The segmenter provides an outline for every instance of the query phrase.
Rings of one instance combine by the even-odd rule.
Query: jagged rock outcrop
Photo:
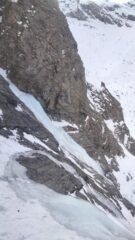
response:
[[[90,105],[91,103],[92,105],[91,100],[93,100],[93,103],[94,107],[97,111],[102,117],[106,124],[108,120],[111,121],[112,127],[115,130],[111,129],[110,129],[113,133],[116,139],[120,141],[127,149],[130,152],[134,155],[135,155],[135,141],[130,134],[129,130],[124,121],[124,118],[122,108],[120,104],[112,95],[108,90],[105,85],[106,84],[102,83],[101,90],[99,91],[94,88],[95,87],[90,84],[88,84],[88,93],[90,101]]]
[[[66,4],[68,1],[66,12],[67,16],[70,16],[79,20],[85,21],[86,20],[90,18],[93,20],[98,20],[106,24],[116,25],[119,27],[121,27],[125,25],[126,27],[130,27],[132,26],[132,22],[135,21],[135,15],[133,11],[135,7],[131,2],[127,2],[122,10],[122,11],[119,3],[111,2],[108,1],[104,2],[86,1],[67,0]],[[60,0],[59,1],[61,4],[61,6],[64,6],[64,1]],[[71,5],[75,6],[72,9]]]
[[[54,1],[44,1],[28,0],[18,1],[18,3],[12,3],[7,0],[0,4],[1,9],[2,7],[2,22],[0,25],[1,38],[0,36],[0,66],[7,70],[8,74],[12,81],[18,85],[20,89],[33,94],[41,101],[46,111],[55,114],[68,117],[69,115],[73,120],[75,115],[79,117],[86,113],[87,104],[86,97],[86,87],[84,83],[84,70],[81,61],[77,52],[77,45],[70,32],[65,18],[56,5]]]

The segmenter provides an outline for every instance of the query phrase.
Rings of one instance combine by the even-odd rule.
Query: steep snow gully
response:
[[[64,166],[73,176],[75,170],[66,163],[61,163],[54,158],[51,154],[58,154],[44,143],[34,136],[26,133],[23,133],[25,139],[29,141],[40,145],[45,150],[34,150],[29,146],[24,145],[18,141],[16,131],[12,130],[13,135],[6,138],[0,134],[0,240],[86,240],[135,240],[135,219],[120,201],[121,211],[124,217],[120,215],[113,216],[99,205],[80,200],[73,194],[63,195],[59,194],[43,185],[37,183],[29,179],[26,173],[26,168],[21,165],[16,160],[21,156],[32,158],[34,153],[41,153],[61,166]],[[117,24],[108,24],[89,15],[89,12],[85,12],[85,4],[91,4],[90,0],[80,0],[80,5],[78,0],[59,0],[61,10],[66,16],[71,31],[77,43],[80,55],[84,65],[87,82],[93,84],[95,89],[101,89],[101,82],[104,82],[109,90],[119,101],[123,109],[125,121],[130,130],[132,136],[135,137],[135,103],[134,99],[135,89],[134,81],[135,71],[135,22],[128,19],[128,14],[135,15],[134,1],[131,1],[132,5],[128,4],[121,4],[113,10],[113,3],[126,3],[126,0],[116,1],[103,1],[98,0],[94,1],[97,5],[105,7],[105,14],[110,9],[112,22],[117,16],[120,20],[120,26]],[[89,170],[89,174],[98,173],[104,178],[102,170],[99,163],[93,160],[87,153],[84,148],[75,142],[63,128],[66,124],[70,126],[70,123],[64,122],[55,122],[50,119],[39,102],[31,95],[21,91],[7,78],[6,70],[0,69],[0,75],[7,81],[12,92],[33,114],[37,120],[53,135],[58,144],[58,148],[62,150],[66,157],[77,166],[76,159]],[[121,143],[120,144],[126,157],[117,157],[117,161],[119,168],[119,172],[113,172],[120,187],[120,191],[123,196],[135,205],[135,157],[129,153]],[[115,123],[110,119],[105,122],[115,137],[114,127]],[[4,117],[4,112],[0,108],[0,120],[2,121]],[[17,106],[17,111],[22,111],[21,107]],[[129,178],[127,182],[127,175]],[[83,20],[79,18],[83,17]]]
[[[1,224],[0,231],[1,240],[6,240],[7,238],[10,240],[26,239],[33,240],[40,240],[45,239],[50,240],[66,240],[70,239],[79,240],[88,239],[103,240],[113,240],[117,239],[128,240],[134,240],[135,236],[127,222],[122,219],[113,217],[109,214],[105,213],[91,204],[69,196],[65,196],[58,194],[39,184],[34,183],[26,177],[26,169],[14,160],[21,154],[25,154],[32,155],[32,150],[21,145],[17,142],[16,138],[6,138],[1,136],[0,139],[1,168],[0,175],[0,188],[2,198],[0,198],[0,213],[1,211],[0,220]],[[58,129],[48,117],[37,100],[32,96],[22,92],[18,89],[10,82],[9,83],[14,94],[18,96],[26,105],[43,125],[48,128],[48,130],[52,132],[65,152],[71,151],[70,147],[68,147],[68,138],[72,143],[75,155],[78,151],[84,157],[85,151],[72,140],[64,130],[59,132],[59,137],[57,137]],[[99,165],[94,165],[92,160],[89,159],[92,166],[98,171],[100,171]],[[5,72],[1,70],[1,74],[6,78]]]

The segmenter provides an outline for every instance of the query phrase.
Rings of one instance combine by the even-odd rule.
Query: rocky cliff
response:
[[[84,83],[84,70],[79,56],[77,52],[77,45],[70,32],[65,18],[53,1],[36,1],[30,0],[28,1],[18,1],[18,3],[14,3],[10,1],[5,1],[1,3],[2,13],[2,22],[0,26],[1,35],[0,42],[1,47],[0,54],[0,60],[1,66],[8,71],[8,74],[12,81],[18,85],[20,89],[33,94],[41,101],[46,111],[51,112],[54,114],[74,118],[74,114],[79,116],[86,112],[86,87]]]

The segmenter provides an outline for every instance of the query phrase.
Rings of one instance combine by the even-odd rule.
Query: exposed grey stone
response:
[[[133,21],[135,21],[135,15],[128,14],[130,15],[127,16],[128,20]]]

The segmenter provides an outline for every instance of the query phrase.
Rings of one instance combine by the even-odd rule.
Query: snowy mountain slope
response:
[[[75,198],[66,196],[59,195],[56,193],[30,180],[26,175],[26,169],[20,165],[16,160],[21,156],[27,157],[28,162],[28,155],[32,160],[34,156],[33,153],[39,153],[38,147],[34,151],[32,146],[27,147],[23,146],[23,142],[19,142],[19,134],[14,130],[12,136],[6,137],[0,135],[0,148],[1,162],[0,181],[1,191],[0,208],[1,214],[0,219],[2,223],[2,228],[0,228],[0,235],[2,240],[9,239],[31,239],[36,240],[37,238],[43,240],[45,235],[47,240],[52,239],[56,240],[63,239],[73,239],[77,240],[90,239],[100,239],[113,240],[117,239],[134,240],[134,235],[127,230],[127,225],[130,230],[131,226],[120,217],[116,219],[109,214],[103,212],[91,204],[84,201],[80,201]],[[35,108],[36,99],[35,101],[34,98],[30,101],[30,95],[21,92],[12,84],[10,84],[11,88],[16,95],[20,96],[21,100],[26,101],[26,104],[29,105],[29,110],[33,112],[39,118],[40,112],[40,108]],[[37,143],[43,147],[40,151],[41,154],[49,154],[45,151],[51,152],[51,149],[47,149],[47,146],[31,135],[25,133],[24,135],[29,141]],[[51,132],[53,127],[51,121],[47,129]],[[132,225],[134,221],[130,214],[128,221],[132,219]],[[58,134],[64,139],[66,134],[62,136],[62,132]],[[42,122],[49,121],[49,120],[42,120]],[[16,225],[18,227],[15,232]],[[4,113],[2,118],[5,118]],[[85,165],[85,170],[88,170]],[[55,131],[57,131],[56,127]],[[71,167],[67,170],[71,169]]]
[[[2,33],[0,40],[1,47],[0,52],[0,66],[7,70],[8,74],[13,82],[22,90],[33,94],[36,98],[40,100],[41,104],[46,111],[54,119],[59,121],[64,120],[77,125],[78,130],[76,132],[76,128],[67,127],[67,129],[72,135],[76,141],[84,147],[87,152],[94,160],[99,162],[103,170],[104,174],[109,173],[108,176],[112,177],[112,169],[119,170],[114,156],[123,156],[123,151],[120,145],[105,123],[100,113],[98,113],[90,104],[87,97],[87,87],[85,81],[84,69],[80,58],[78,54],[76,43],[69,29],[66,20],[54,3],[54,8],[47,2],[38,1],[38,4],[34,4],[33,0],[23,1],[25,2],[12,3],[8,1],[1,3],[3,19],[0,26],[0,30]],[[113,97],[112,106],[120,115],[119,121],[123,121],[122,114],[117,101],[117,106],[114,98]],[[132,152],[135,145],[135,141],[130,138],[132,141],[127,141],[127,145],[130,146]],[[108,165],[105,155],[109,158],[111,158],[111,165]],[[110,112],[110,106],[106,111]],[[26,22],[29,23],[26,29]],[[128,130],[125,125],[126,133]]]
[[[110,24],[113,25],[115,24],[120,27],[122,26],[131,27],[133,22],[135,21],[135,17],[134,10],[135,10],[134,1],[122,1],[126,3],[122,5],[120,1],[100,1],[102,0],[97,1],[93,1],[87,0],[89,1],[82,0],[78,1],[74,0],[69,0],[65,1],[59,0],[61,8],[65,13],[66,14],[72,17],[77,18],[80,20],[85,20],[89,21],[89,18],[94,19],[96,19],[106,24]]]
[[[0,39],[0,66],[6,70],[0,69],[0,90],[0,153],[2,170],[0,179],[2,197],[1,206],[3,222],[2,239],[8,236],[12,239],[43,239],[47,235],[47,240],[54,239],[118,239],[133,239],[135,207],[134,176],[135,143],[125,123],[121,105],[108,90],[103,82],[97,89],[90,83],[86,86],[83,66],[77,51],[77,46],[70,32],[66,20],[54,1],[46,1],[24,0],[15,2],[7,0],[0,3],[0,15],[2,15],[0,27],[1,34]],[[108,23],[112,27],[124,26],[128,28],[133,21],[133,12],[134,6],[125,5],[125,12],[130,13],[132,20],[129,20],[129,15],[120,15],[121,8],[109,4],[93,5],[78,4],[77,12],[72,9],[74,1],[67,1],[64,9],[68,12],[69,20],[74,24],[85,29],[86,25],[102,22],[102,26]],[[25,211],[14,208],[14,222],[11,217],[13,201]],[[6,217],[4,217],[6,208],[5,203],[9,206]],[[8,80],[7,75],[11,77],[16,86]],[[14,224],[21,226],[16,232]],[[34,206],[35,212],[32,211],[33,201],[35,198]],[[27,222],[27,231],[23,230]],[[9,219],[7,226],[5,218]],[[9,199],[13,200],[10,206]],[[81,217],[82,221],[76,222]],[[83,18],[83,22],[77,21]],[[35,220],[37,213],[39,218]],[[46,219],[41,212],[45,213]],[[11,221],[13,227],[10,229]]]
[[[117,220],[110,217],[105,214],[92,205],[76,199],[59,195],[48,189],[32,182],[25,176],[25,169],[22,167],[11,158],[13,153],[25,152],[29,149],[24,148],[15,141],[11,139],[0,138],[1,146],[3,150],[2,153],[6,161],[2,161],[2,164],[7,165],[5,169],[4,178],[0,181],[1,189],[0,209],[1,213],[0,218],[1,222],[0,235],[2,240],[8,239],[13,240],[23,239],[42,240],[45,236],[47,240],[51,239],[55,240],[64,239],[64,240],[71,239],[79,240],[88,239],[107,239],[105,240],[114,239],[133,240],[134,236]],[[9,153],[5,155],[5,150]],[[92,221],[89,221],[90,217]]]
[[[135,120],[134,122],[135,112],[134,96],[135,92],[134,83],[135,65],[134,67],[135,60],[135,56],[134,52],[135,46],[135,25],[134,21],[130,21],[131,27],[129,28],[125,26],[121,27],[117,27],[117,25],[104,24],[104,23],[95,19],[94,21],[88,14],[88,19],[84,21],[79,21],[74,18],[67,18],[71,30],[78,44],[79,52],[85,66],[86,78],[88,82],[100,88],[101,82],[105,82],[106,85],[109,90],[120,102],[123,108],[125,121],[130,130],[133,137],[135,137]],[[135,16],[135,9],[129,6],[125,5],[118,10],[124,14],[131,11]],[[60,6],[63,11],[67,11],[67,9],[72,12],[72,1],[64,4],[69,5],[69,8],[63,6],[64,3],[60,1]],[[80,6],[80,7],[82,11],[82,7]]]
[[[62,11],[66,14],[69,25],[73,35],[77,42],[80,55],[83,61],[85,69],[87,82],[93,85],[90,92],[88,89],[88,96],[95,110],[101,113],[105,119],[105,122],[117,140],[121,141],[119,136],[124,128],[124,120],[120,121],[112,116],[103,115],[105,109],[104,106],[104,102],[111,104],[108,94],[102,97],[102,94],[105,90],[103,82],[110,92],[120,102],[123,109],[124,118],[132,136],[135,137],[135,120],[134,122],[135,114],[135,86],[134,82],[135,72],[135,25],[134,21],[129,20],[128,15],[131,14],[135,16],[134,2],[119,6],[116,11],[111,9],[113,19],[116,20],[116,12],[122,13],[118,17],[123,16],[121,20],[122,27],[119,27],[114,21],[112,25],[101,20],[95,15],[94,20],[91,14],[93,11],[93,6],[87,0],[87,4],[84,2],[77,5],[77,1],[59,1]],[[119,164],[120,171],[114,173],[120,185],[121,193],[129,199],[133,203],[135,203],[135,196],[134,192],[135,186],[135,177],[134,173],[135,165],[134,166],[135,159],[125,148],[123,145],[127,146],[127,141],[129,137],[125,135],[122,141],[122,147],[125,154],[124,159],[117,157],[117,160]],[[110,14],[110,3],[107,12],[107,14]],[[104,3],[103,7],[108,5],[108,3]],[[112,8],[115,4],[111,4]],[[131,26],[129,27],[126,23],[127,23]]]
[[[134,85],[134,66],[135,58],[134,51],[135,47],[134,34],[134,27],[130,28],[117,28],[116,26],[104,25],[98,22],[97,21],[96,28],[93,23],[91,30],[90,30],[89,26],[84,26],[84,23],[76,24],[76,20],[69,20],[71,28],[74,34],[80,43],[83,41],[84,45],[80,44],[79,47],[80,53],[84,62],[86,66],[86,72],[87,80],[97,86],[100,87],[101,82],[105,82],[109,90],[120,102],[122,106],[124,113],[125,120],[133,136],[135,136],[135,132],[134,131],[135,127],[134,116],[135,118],[135,113],[134,96],[135,92]],[[82,34],[79,34],[81,30]]]

